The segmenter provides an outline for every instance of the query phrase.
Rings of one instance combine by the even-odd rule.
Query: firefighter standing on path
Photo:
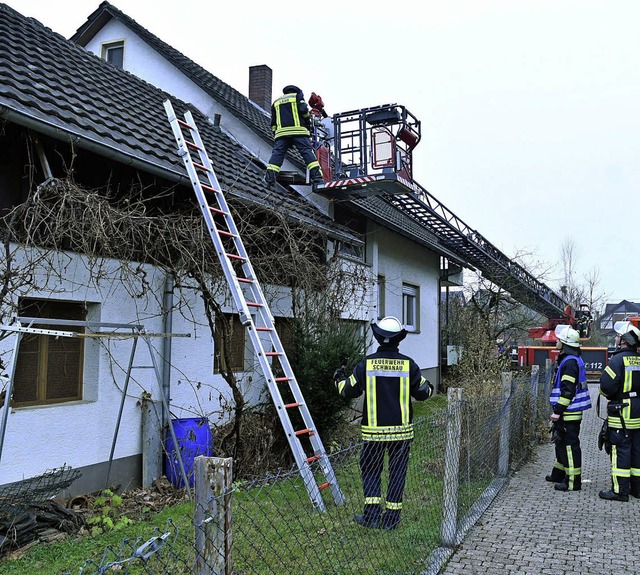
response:
[[[615,323],[614,328],[618,334],[617,343],[619,350],[612,357],[600,378],[600,393],[609,400],[607,408],[608,438],[611,445],[611,467],[612,489],[599,492],[599,497],[606,500],[629,501],[629,494],[640,499],[640,354],[637,350],[640,346],[640,330],[627,321]]]
[[[551,474],[546,476],[546,480],[555,483],[554,488],[559,491],[579,491],[581,487],[581,474],[582,456],[579,435],[583,411],[592,407],[587,384],[586,369],[580,354],[579,333],[568,325],[558,325],[555,331],[557,342],[556,346],[560,351],[557,360],[558,364],[554,376],[550,399],[553,412],[550,419],[553,423],[556,460]]]
[[[275,184],[277,172],[279,173],[287,151],[290,147],[295,146],[301,155],[309,171],[312,183],[320,183],[324,182],[317,159],[313,152],[310,137],[310,111],[302,92],[297,86],[289,85],[284,87],[282,95],[274,101],[271,107],[271,128],[275,138],[275,142],[265,175],[263,180],[270,186]]]
[[[421,401],[429,398],[433,392],[433,387],[422,375],[416,362],[398,351],[399,344],[408,334],[397,318],[389,316],[370,326],[375,338],[380,345],[377,351],[358,363],[348,378],[343,368],[339,368],[334,375],[337,388],[343,398],[356,398],[364,393],[364,401],[361,428],[363,442],[360,464],[364,495],[364,514],[354,516],[354,521],[364,527],[394,529],[399,524],[410,448],[414,435],[413,429],[411,397]],[[385,451],[389,457],[389,480],[386,501],[386,511],[382,515],[381,477],[383,469]]]

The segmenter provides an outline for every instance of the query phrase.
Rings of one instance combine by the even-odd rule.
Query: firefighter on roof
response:
[[[586,369],[580,353],[579,333],[568,325],[558,325],[555,331],[557,339],[556,347],[560,350],[557,360],[558,364],[554,375],[550,401],[553,411],[551,418],[553,425],[553,437],[555,445],[556,461],[551,474],[546,476],[546,480],[555,483],[555,489],[559,491],[577,491],[581,489],[581,474],[582,456],[579,435],[583,412],[591,407],[591,402],[587,384]]]
[[[389,316],[370,326],[375,338],[380,345],[375,353],[368,356],[357,364],[348,379],[343,367],[337,370],[334,377],[338,391],[345,398],[356,398],[364,394],[364,399],[361,429],[363,444],[360,460],[360,465],[364,496],[364,514],[354,516],[354,521],[364,527],[394,529],[399,524],[411,441],[413,436],[411,397],[423,401],[432,395],[433,387],[422,375],[415,361],[399,352],[399,344],[408,334],[397,318]],[[386,512],[382,514],[381,478],[386,451],[389,457],[389,480],[386,498]]]
[[[295,146],[301,155],[309,171],[312,183],[323,183],[324,180],[320,172],[319,164],[313,152],[310,137],[310,111],[302,92],[297,86],[289,85],[284,87],[282,95],[274,101],[271,107],[271,127],[275,140],[274,145],[264,178],[265,182],[270,186],[275,183],[277,173],[279,173],[287,151],[290,147]]]
[[[611,467],[612,489],[599,492],[599,497],[606,500],[629,501],[629,494],[640,499],[640,354],[638,350],[640,346],[640,330],[627,321],[615,323],[614,328],[617,334],[616,341],[619,350],[612,357],[600,378],[600,393],[608,399],[607,411],[608,439],[611,444]]]

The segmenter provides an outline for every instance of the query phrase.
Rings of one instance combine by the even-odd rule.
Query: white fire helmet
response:
[[[400,321],[396,317],[390,316],[386,316],[377,323],[372,323],[371,328],[376,338],[380,343],[397,342],[401,341],[407,334],[407,333]]]
[[[640,346],[640,330],[629,321],[619,321],[614,323],[614,331],[621,336],[621,340],[628,344],[630,346],[636,348]]]
[[[564,324],[556,326],[554,332],[557,339],[562,343],[571,347],[575,347],[579,348],[581,346],[579,333],[569,325]]]

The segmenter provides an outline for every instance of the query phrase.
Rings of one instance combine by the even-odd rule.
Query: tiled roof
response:
[[[255,132],[271,144],[273,140],[270,127],[270,116],[263,112],[245,96],[203,68],[163,41],[111,4],[105,0],[88,18],[86,23],[70,38],[80,46],[85,46],[111,18],[116,19],[139,36],[148,44],[213,98],[223,104]],[[456,261],[460,261],[459,256],[454,256],[430,230],[420,225],[399,210],[378,198],[373,197],[354,201],[353,208],[381,224]],[[288,153],[289,159],[303,166],[304,164],[298,152],[292,149]]]
[[[190,185],[181,160],[176,153],[176,144],[162,103],[169,96],[164,92],[128,73],[107,63],[31,18],[25,17],[6,5],[0,5],[0,117],[66,141],[73,140],[75,145],[111,157],[174,181],[183,178],[186,185]],[[262,171],[241,147],[207,121],[205,116],[192,109],[192,113],[223,188],[229,195],[251,203],[278,209],[293,218],[313,225],[335,237],[355,239],[349,231],[339,226],[296,192],[278,186],[275,190],[269,190],[262,183]],[[172,99],[176,113],[181,117],[187,106],[184,102]]]
[[[88,18],[86,22],[70,39],[81,46],[85,46],[110,18],[117,19],[139,36],[148,44],[168,61],[181,71],[203,90],[228,108],[249,127],[256,133],[271,144],[273,140],[270,124],[270,114],[262,110],[237,90],[230,86],[171,46],[166,43],[124,13],[105,0]]]

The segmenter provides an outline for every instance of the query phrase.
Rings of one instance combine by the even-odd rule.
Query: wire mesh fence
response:
[[[367,528],[355,522],[354,516],[363,513],[365,502],[362,475],[363,442],[357,442],[332,451],[330,459],[347,503],[335,506],[328,490],[324,490],[326,512],[316,512],[296,468],[252,480],[225,484],[210,480],[206,488],[200,490],[197,476],[193,515],[187,515],[134,541],[124,541],[120,548],[106,550],[99,560],[87,561],[78,575],[99,575],[116,571],[123,574],[184,575],[224,574],[231,575],[278,574],[389,574],[398,575],[430,572],[431,558],[442,545],[453,547],[489,502],[486,494],[499,492],[494,486],[504,484],[507,475],[528,459],[548,413],[542,408],[546,385],[528,374],[504,384],[502,397],[465,399],[463,394],[450,401],[448,407],[416,420],[407,465],[400,524],[395,529]],[[397,509],[397,495],[386,463],[380,484],[381,510]]]

